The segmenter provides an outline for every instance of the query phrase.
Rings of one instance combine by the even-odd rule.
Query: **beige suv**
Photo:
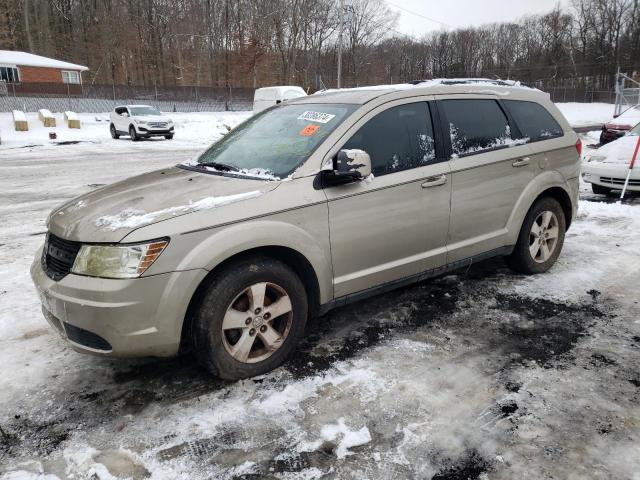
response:
[[[371,295],[434,276],[502,254],[518,272],[545,273],[556,261],[577,206],[580,142],[545,92],[503,82],[440,80],[397,86],[325,92],[294,100],[255,115],[205,151],[196,161],[145,174],[93,191],[60,207],[49,216],[46,242],[30,269],[48,321],[79,351],[111,356],[172,356],[189,347],[216,376],[233,379],[265,373],[284,361],[303,334],[307,318]]]

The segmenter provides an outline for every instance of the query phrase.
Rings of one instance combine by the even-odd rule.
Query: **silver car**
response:
[[[189,348],[213,374],[234,380],[267,372],[283,362],[304,334],[306,319],[354,301],[450,271],[493,256],[506,256],[511,267],[523,273],[543,273],[555,263],[577,206],[580,141],[545,92],[502,82],[442,80],[399,86],[325,92],[298,99],[256,114],[208,149],[195,161],[148,173],[93,191],[51,212],[45,246],[37,253],[31,271],[47,320],[79,351],[109,356],[171,356]]]

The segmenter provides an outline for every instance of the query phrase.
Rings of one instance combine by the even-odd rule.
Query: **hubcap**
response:
[[[536,219],[533,223],[529,238],[529,251],[534,261],[538,263],[545,263],[553,254],[557,245],[559,234],[559,226],[557,217],[552,211],[543,211]]]
[[[225,349],[233,358],[243,363],[255,363],[265,360],[281,347],[289,333],[292,322],[292,307],[290,298],[283,288],[273,283],[264,282],[254,284],[242,291],[229,305],[222,322],[222,336]]]

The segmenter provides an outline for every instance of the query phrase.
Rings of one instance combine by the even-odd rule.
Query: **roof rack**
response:
[[[511,80],[507,80],[483,78],[455,78],[449,79],[445,78],[443,79],[421,80],[414,80],[407,83],[411,85],[419,85],[423,83],[436,83],[444,85],[453,85],[476,84],[490,84],[498,86],[518,86],[525,85],[520,82]]]

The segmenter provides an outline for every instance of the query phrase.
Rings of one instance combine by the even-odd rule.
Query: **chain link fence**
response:
[[[51,83],[22,83],[0,85],[0,111],[10,111],[16,109],[27,111],[35,111],[44,108],[54,112],[73,111],[81,113],[104,112],[111,111],[116,105],[133,104],[150,104],[164,112],[233,111],[245,111],[252,110],[254,90],[249,88],[200,87],[195,86],[173,87],[151,87],[108,85],[92,85],[88,86]]]

